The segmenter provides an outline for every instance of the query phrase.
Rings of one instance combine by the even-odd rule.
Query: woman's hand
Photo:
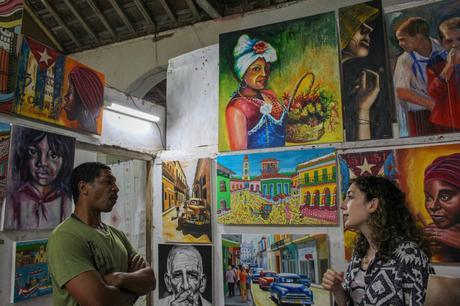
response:
[[[368,112],[374,103],[380,91],[380,77],[378,73],[369,69],[364,69],[361,73],[356,82],[356,85],[351,94],[354,98],[358,106],[359,112],[367,111]]]
[[[344,288],[342,287],[342,283],[344,280],[344,272],[337,272],[332,269],[328,269],[323,276],[322,283],[322,287],[327,290],[332,292],[334,296],[337,306],[346,306],[346,297]]]
[[[344,280],[344,273],[342,272],[337,272],[332,269],[328,269],[324,274],[323,276],[322,283],[323,288],[334,293],[334,292],[338,292],[342,290],[344,290],[341,284]]]
[[[460,225],[453,226],[449,228],[445,229],[438,228],[434,223],[427,226],[423,229],[425,234],[427,238],[431,243],[433,248],[439,248],[439,245],[442,244],[454,248],[460,249]]]

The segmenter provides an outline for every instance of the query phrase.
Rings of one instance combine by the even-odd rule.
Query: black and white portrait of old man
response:
[[[160,286],[159,291],[160,297],[159,306],[212,306],[211,302],[212,272],[212,259],[211,246],[175,245],[168,245],[164,244],[159,246],[159,271],[160,279],[163,274],[163,282],[160,282]],[[203,258],[207,259],[204,266]]]

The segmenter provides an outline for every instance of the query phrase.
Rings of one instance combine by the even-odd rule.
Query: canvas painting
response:
[[[213,279],[212,272],[213,268],[212,251],[212,246],[194,245],[183,245],[158,244],[158,272],[159,306],[180,305],[196,305],[209,306],[213,305],[212,297]]]
[[[397,177],[395,158],[395,152],[391,150],[383,150],[381,151],[361,152],[353,153],[339,154],[339,162],[341,177],[341,196],[342,200],[345,199],[346,193],[349,187],[351,180],[359,176],[373,175],[374,176],[383,176],[388,178],[391,180],[396,181]],[[351,230],[345,229],[344,234],[345,256],[346,260],[351,260],[354,240],[356,239],[357,233]]]
[[[21,33],[23,13],[23,0],[3,0],[0,4],[0,27],[8,30],[9,31],[17,34]]]
[[[391,87],[390,88],[391,77],[386,58],[383,20],[381,0],[378,0],[339,8],[339,23],[342,77],[342,101],[344,117],[344,128],[346,132],[346,140],[351,141],[388,138],[392,138],[392,123],[394,116]]]
[[[102,113],[104,98],[104,77],[101,73],[97,72],[54,50],[27,37],[22,42],[18,76],[18,84],[16,92],[16,99],[13,110],[17,114],[76,130],[100,135],[102,130]]]
[[[330,293],[321,287],[322,277],[330,265],[329,243],[327,234],[317,233],[304,235],[278,234],[222,234],[222,257],[223,261],[221,271],[223,273],[225,305],[240,305],[267,306],[285,304],[320,305],[324,306],[331,305]],[[246,280],[245,285],[242,284],[242,280]]]
[[[70,137],[60,135],[18,126],[13,126],[11,137],[11,145],[8,169],[8,176],[4,224],[4,229],[11,230],[51,230],[71,214],[71,205],[70,174],[73,168],[75,149],[75,139]]]
[[[59,124],[63,125],[70,128],[95,134],[101,135],[102,129],[102,125],[104,98],[104,89],[105,79],[103,74],[88,67],[69,57],[66,57],[64,71],[64,75],[61,96],[63,100],[63,110],[59,115],[58,120]]]
[[[299,19],[220,35],[219,46],[219,151],[239,150],[331,142],[338,142],[342,140],[342,125],[339,61],[338,54],[338,41],[335,16],[334,11]]]
[[[460,91],[458,79],[460,75],[458,67],[460,60],[460,55],[456,53],[456,43],[460,38],[460,0],[448,0],[422,5],[418,2],[412,7],[392,10],[387,13],[386,17],[390,59],[393,72],[393,79],[395,94],[396,112],[399,124],[399,132],[401,137],[429,135],[456,132],[460,130]]]
[[[412,216],[423,230],[430,243],[433,255],[432,262],[460,262],[460,232],[459,228],[460,204],[460,183],[458,179],[460,171],[460,144],[447,145],[409,148],[402,149],[343,154],[339,155],[340,166],[342,181],[341,189],[343,198],[349,185],[350,179],[360,175],[379,175],[384,176],[395,182],[406,195],[406,202]],[[347,259],[351,258],[353,241],[357,234],[349,230],[345,230],[345,255]]]
[[[52,286],[46,258],[46,251],[47,239],[42,240],[25,241],[13,242],[13,264],[12,273],[11,298],[10,302],[13,303],[28,300],[32,298],[52,293]]]
[[[22,38],[23,37],[5,28],[0,27],[0,112],[7,113],[11,112],[17,80],[17,72],[19,60],[19,52]],[[1,10],[1,3],[0,8]]]
[[[162,198],[163,208],[162,206],[163,214],[162,218],[163,226],[163,238],[169,242],[206,243],[211,243],[212,239],[211,232],[211,159],[193,159],[195,160],[171,161],[164,161],[162,165],[162,187],[163,193]]]
[[[337,224],[336,186],[337,182],[336,157],[334,148],[291,151],[219,156],[217,160],[217,206],[218,222],[222,224],[255,224],[288,225],[300,224],[309,225],[328,225]]]
[[[397,168],[401,189],[405,192],[410,211],[422,227],[430,242],[433,255],[432,262],[460,262],[460,144],[400,149],[396,151]]]

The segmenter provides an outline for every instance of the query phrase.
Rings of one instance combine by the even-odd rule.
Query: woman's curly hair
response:
[[[375,198],[379,200],[379,205],[376,211],[370,214],[369,224],[372,234],[370,238],[377,248],[380,256],[384,261],[388,260],[401,242],[406,241],[411,241],[417,244],[425,253],[428,257],[432,256],[428,241],[424,237],[422,230],[418,228],[409,211],[406,205],[405,199],[405,195],[393,182],[386,178],[373,176],[361,176],[351,181],[352,185],[354,183],[359,190],[364,193],[367,202]],[[361,258],[365,256],[369,245],[368,241],[361,233],[355,241],[355,251]]]

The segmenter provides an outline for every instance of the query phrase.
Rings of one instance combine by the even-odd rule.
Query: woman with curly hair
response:
[[[322,287],[332,292],[338,305],[374,305],[378,303],[384,305],[423,305],[428,281],[429,274],[433,272],[429,259],[431,255],[428,243],[424,239],[422,232],[416,225],[405,204],[405,195],[395,184],[383,177],[367,176],[369,177],[359,177],[353,180],[347,192],[346,198],[342,205],[345,227],[359,232],[356,242],[353,256],[346,273],[336,271],[329,269],[323,276]]]

